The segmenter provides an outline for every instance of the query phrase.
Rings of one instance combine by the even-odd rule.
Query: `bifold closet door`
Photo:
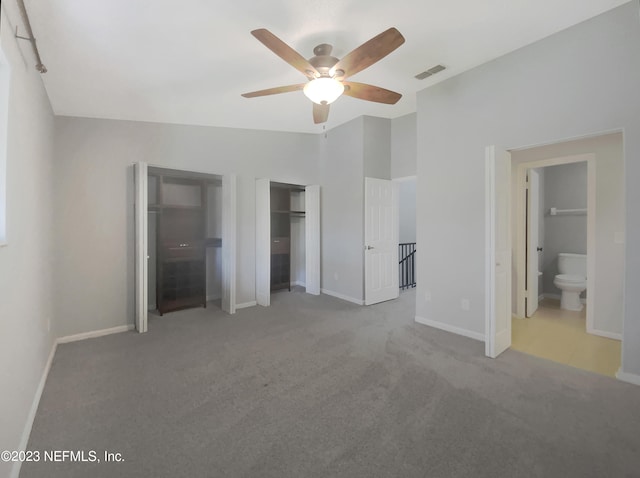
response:
[[[510,219],[511,159],[510,152],[489,145],[486,149],[485,191],[486,195],[485,213],[486,235],[486,300],[485,323],[485,353],[488,357],[495,358],[511,346],[511,234]]]
[[[134,163],[134,181],[135,197],[134,201],[135,231],[135,298],[136,302],[135,309],[135,325],[138,332],[143,333],[147,331],[148,309],[148,172],[147,163],[141,162]]]
[[[236,311],[236,266],[237,234],[237,180],[235,174],[223,175],[222,186],[222,255],[222,310],[233,315]]]
[[[306,292],[315,295],[320,295],[320,185],[310,185],[305,188],[305,254],[306,265],[305,270],[306,276],[305,280],[306,284]]]
[[[271,226],[270,185],[270,179],[257,179],[255,188],[256,204],[255,210],[256,216],[256,301],[258,305],[265,306],[270,306],[271,282],[271,244],[270,240]]]

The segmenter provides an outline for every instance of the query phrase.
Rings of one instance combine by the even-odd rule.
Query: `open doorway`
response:
[[[256,301],[258,305],[269,306],[271,302],[271,294],[278,291],[295,289],[314,295],[320,295],[320,189],[318,185],[310,185],[306,186],[272,181],[268,179],[256,179]]]
[[[512,194],[515,199],[512,216],[514,261],[512,285],[514,307],[512,321],[512,349],[594,372],[614,377],[620,365],[622,314],[622,282],[624,271],[622,240],[624,228],[623,203],[622,136],[618,133],[512,152]]]
[[[148,291],[148,307],[150,312],[160,315],[187,308],[212,306],[221,309],[222,287],[222,176],[150,167],[148,171],[148,265],[149,272]]]
[[[149,311],[159,314],[192,307],[205,307],[210,304],[230,314],[235,313],[236,241],[236,177],[232,174],[223,176],[155,167],[150,167],[144,162],[134,163],[135,196],[134,211],[135,223],[136,277],[135,286],[136,308],[136,330],[142,333],[147,331]]]
[[[401,291],[409,291],[416,288],[417,283],[416,272],[417,255],[416,242],[416,188],[417,176],[410,176],[392,180],[398,184],[399,207],[399,245],[398,256],[399,268],[398,272],[399,276],[399,287]]]

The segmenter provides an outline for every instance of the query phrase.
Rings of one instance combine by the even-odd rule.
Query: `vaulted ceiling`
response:
[[[327,130],[363,114],[393,118],[415,111],[415,94],[420,90],[622,4],[628,0],[390,0],[107,0],[25,0],[44,64],[49,70],[42,77],[55,113],[61,115],[316,133],[324,128],[312,122],[312,103],[299,91],[248,100],[239,95],[244,92],[304,82],[306,78],[255,39],[249,32],[260,27],[269,30],[308,59],[315,45],[328,42],[334,46],[333,56],[340,57],[389,27],[395,27],[405,36],[406,43],[378,63],[353,76],[352,80],[376,85],[404,94],[396,105],[377,104],[343,96],[332,105]],[[413,76],[437,64],[446,65],[446,70],[422,81]],[[20,29],[22,24],[18,16],[9,20]]]

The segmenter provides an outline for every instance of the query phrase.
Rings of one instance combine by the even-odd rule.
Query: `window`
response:
[[[7,150],[8,136],[7,132],[8,122],[9,94],[10,70],[8,63],[1,48],[0,49],[0,246],[6,245],[7,241]]]

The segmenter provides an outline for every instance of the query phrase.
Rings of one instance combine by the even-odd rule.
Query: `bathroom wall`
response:
[[[554,277],[558,274],[557,263],[558,253],[563,252],[586,254],[587,250],[587,215],[550,215],[549,209],[554,207],[558,209],[587,209],[587,162],[575,163],[553,166],[545,168],[544,198],[545,211],[544,216],[544,253],[542,267],[542,290],[544,294],[560,295],[561,291],[553,283]]]

